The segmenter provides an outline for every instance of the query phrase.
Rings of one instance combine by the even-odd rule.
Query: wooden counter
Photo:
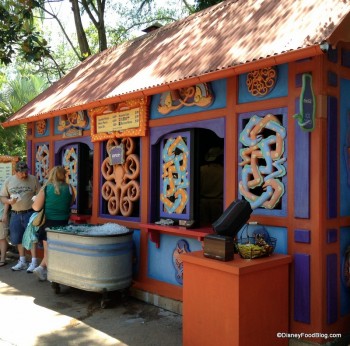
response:
[[[213,228],[204,228],[188,229],[184,227],[178,226],[161,225],[155,224],[140,223],[139,226],[145,228],[149,234],[150,240],[156,244],[156,248],[160,248],[160,234],[166,234],[174,236],[187,237],[192,238],[196,238],[197,240],[202,242],[206,235],[214,233]]]
[[[203,251],[199,251],[181,255],[184,267],[183,296],[183,346],[207,346],[218,345],[222,346],[283,345],[288,345],[288,338],[277,338],[277,333],[287,333],[289,316],[288,300],[289,282],[289,263],[291,263],[291,256],[275,254],[269,257],[249,260],[241,259],[236,253],[233,261],[224,262],[203,257]]]

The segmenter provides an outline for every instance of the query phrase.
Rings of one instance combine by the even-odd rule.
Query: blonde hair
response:
[[[44,189],[49,183],[53,184],[54,188],[55,194],[60,194],[59,186],[63,183],[67,182],[66,181],[66,173],[67,173],[66,169],[62,166],[54,166],[50,171],[48,175],[48,179],[44,185],[43,186]]]

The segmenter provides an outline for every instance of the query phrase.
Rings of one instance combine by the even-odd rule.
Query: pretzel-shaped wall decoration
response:
[[[284,183],[280,179],[286,174],[284,151],[284,145],[286,134],[286,129],[274,114],[268,114],[263,117],[256,115],[252,116],[241,133],[239,139],[244,147],[240,151],[240,155],[243,161],[238,164],[243,166],[239,188],[240,193],[250,202],[252,209],[260,207],[273,210],[285,193]],[[262,192],[260,195],[255,192],[257,187],[262,187]],[[269,131],[264,132],[265,128]]]

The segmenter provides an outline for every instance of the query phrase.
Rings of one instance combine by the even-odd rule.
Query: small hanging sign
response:
[[[109,152],[109,157],[111,166],[112,165],[123,164],[125,161],[125,154],[124,145],[122,142],[120,145],[112,147],[111,148]]]

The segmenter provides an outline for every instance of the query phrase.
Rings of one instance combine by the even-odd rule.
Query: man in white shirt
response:
[[[27,266],[25,255],[25,251],[22,245],[22,239],[29,220],[33,212],[32,205],[32,197],[36,195],[39,191],[41,186],[38,180],[35,176],[28,174],[29,169],[26,163],[22,161],[16,163],[15,170],[15,174],[6,179],[4,182],[0,193],[1,197],[1,202],[8,206],[11,206],[10,231],[11,244],[17,246],[20,258],[17,264],[11,269],[14,271],[25,270],[26,268],[28,273],[32,273],[34,269],[38,266],[36,255],[36,244],[34,244],[31,250],[32,260],[28,268]]]

